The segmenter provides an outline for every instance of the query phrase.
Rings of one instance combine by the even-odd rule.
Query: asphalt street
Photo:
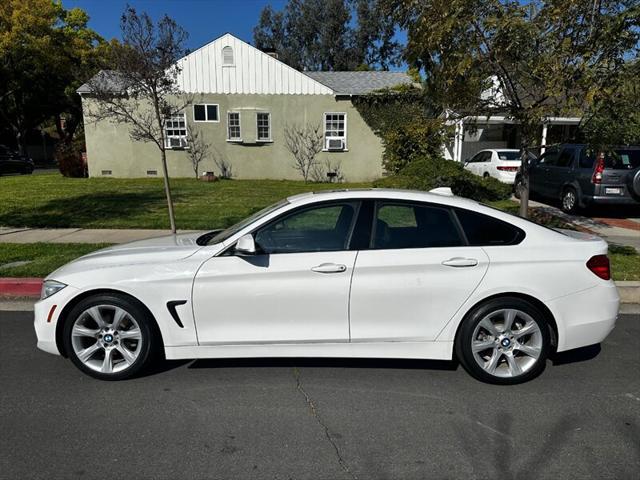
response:
[[[365,479],[640,479],[640,315],[623,315],[611,336],[598,348],[588,348],[558,356],[537,380],[513,388],[480,384],[451,362],[358,360],[215,360],[167,363],[150,375],[125,382],[99,382],[79,373],[68,360],[36,350],[31,312],[0,312],[0,479],[148,478]]]

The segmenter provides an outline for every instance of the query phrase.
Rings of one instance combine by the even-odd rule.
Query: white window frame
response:
[[[219,104],[202,103],[198,103],[193,105],[193,121],[197,123],[220,123],[220,111]],[[195,116],[195,106],[204,106],[205,110],[205,120],[197,120]],[[208,106],[215,106],[217,111],[217,120],[210,120],[208,117]]]
[[[227,141],[232,142],[242,142],[242,134],[241,115],[241,111],[227,111]],[[238,127],[239,136],[231,138],[230,133],[230,116],[233,114],[237,114],[238,118],[238,123],[237,127]]]
[[[256,113],[256,142],[272,142],[272,130],[271,117],[271,113],[266,111],[260,111]],[[260,138],[259,133],[259,115],[267,115],[268,123],[267,125],[268,129],[268,137],[264,138]]]
[[[225,45],[221,50],[221,65],[224,67],[231,67],[235,66],[235,52],[233,47],[229,45]],[[231,58],[232,62],[230,63],[225,63],[225,50],[228,50],[226,49],[230,49],[231,53]]]
[[[323,151],[328,152],[333,152],[348,151],[348,145],[347,140],[348,136],[347,129],[347,112],[323,112],[323,139],[324,137]],[[327,115],[342,115],[344,118],[344,135],[342,136],[335,135],[330,137],[327,136]],[[327,148],[328,138],[338,139],[342,139],[344,142],[344,150],[330,150]]]
[[[165,148],[168,149],[184,149],[188,148],[187,138],[188,138],[187,118],[185,113],[179,113],[166,117],[164,126]],[[180,116],[184,122],[184,135],[171,135],[167,132],[170,130],[183,130],[180,128],[168,128],[168,123],[178,121],[179,121]],[[176,138],[180,139],[180,146],[172,146],[171,141],[172,138]]]

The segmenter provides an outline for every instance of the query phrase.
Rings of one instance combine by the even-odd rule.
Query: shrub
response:
[[[391,174],[397,174],[414,160],[427,157],[433,158],[439,156],[444,142],[446,141],[445,130],[440,119],[429,119],[422,117],[415,117],[410,121],[391,127],[382,134],[382,139],[385,150],[383,156],[383,165],[386,171]]]
[[[84,142],[75,141],[70,143],[62,142],[56,147],[55,155],[54,156],[58,164],[59,169],[63,176],[68,177],[77,177],[79,178],[87,176],[86,163],[83,158],[82,153],[84,150]]]
[[[375,187],[412,189],[426,191],[439,187],[450,187],[455,195],[469,198],[479,201],[494,201],[508,198],[511,194],[511,186],[504,184],[493,178],[485,178],[477,176],[466,170],[458,163],[438,157],[424,157],[417,159],[417,158],[400,170],[399,174],[381,179],[373,183]]]

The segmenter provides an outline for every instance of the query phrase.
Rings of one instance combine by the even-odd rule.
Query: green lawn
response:
[[[0,277],[44,277],[59,267],[80,256],[108,246],[108,244],[70,244],[38,243],[28,244],[0,243]],[[10,267],[4,267],[6,264],[23,261],[31,262],[20,266]]]
[[[26,227],[143,228],[165,229],[169,227],[166,203],[161,179],[128,179],[98,178],[82,179],[66,178],[57,173],[44,175],[0,177],[0,226]],[[226,227],[268,205],[293,194],[322,189],[366,187],[370,184],[306,184],[300,181],[253,180],[227,180],[211,183],[182,178],[171,180],[178,229],[210,229]]]

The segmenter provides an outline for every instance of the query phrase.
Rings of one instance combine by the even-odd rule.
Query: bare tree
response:
[[[305,182],[308,182],[310,176],[313,175],[318,167],[317,154],[322,151],[324,140],[320,125],[302,124],[300,125],[286,125],[284,131],[285,143],[287,148],[292,154],[295,160],[294,167],[302,176]]]
[[[220,178],[227,179],[231,179],[233,175],[231,163],[225,158],[214,148],[214,152],[213,159],[214,157],[214,162],[220,171]]]
[[[185,55],[184,43],[188,35],[175,21],[165,15],[155,24],[147,13],[138,14],[132,7],[127,6],[121,18],[122,43],[114,44],[112,50],[114,71],[102,71],[89,82],[89,96],[95,101],[87,101],[88,120],[94,123],[101,120],[128,125],[131,140],[154,143],[159,150],[164,180],[164,186],[168,207],[171,231],[176,232],[175,219],[166,159],[166,151],[169,147],[165,133],[165,126],[169,118],[181,112],[190,101],[187,97],[180,99],[177,84],[179,69],[175,62]],[[186,132],[186,120],[173,126]]]
[[[344,177],[340,161],[333,162],[331,159],[327,158],[323,164],[317,163],[315,167],[312,170],[311,177],[314,182],[334,183],[341,183],[344,181]]]
[[[188,149],[187,153],[192,165],[196,179],[198,179],[198,172],[200,164],[209,157],[210,153],[211,145],[203,138],[200,130],[194,128],[189,133],[187,140]]]

